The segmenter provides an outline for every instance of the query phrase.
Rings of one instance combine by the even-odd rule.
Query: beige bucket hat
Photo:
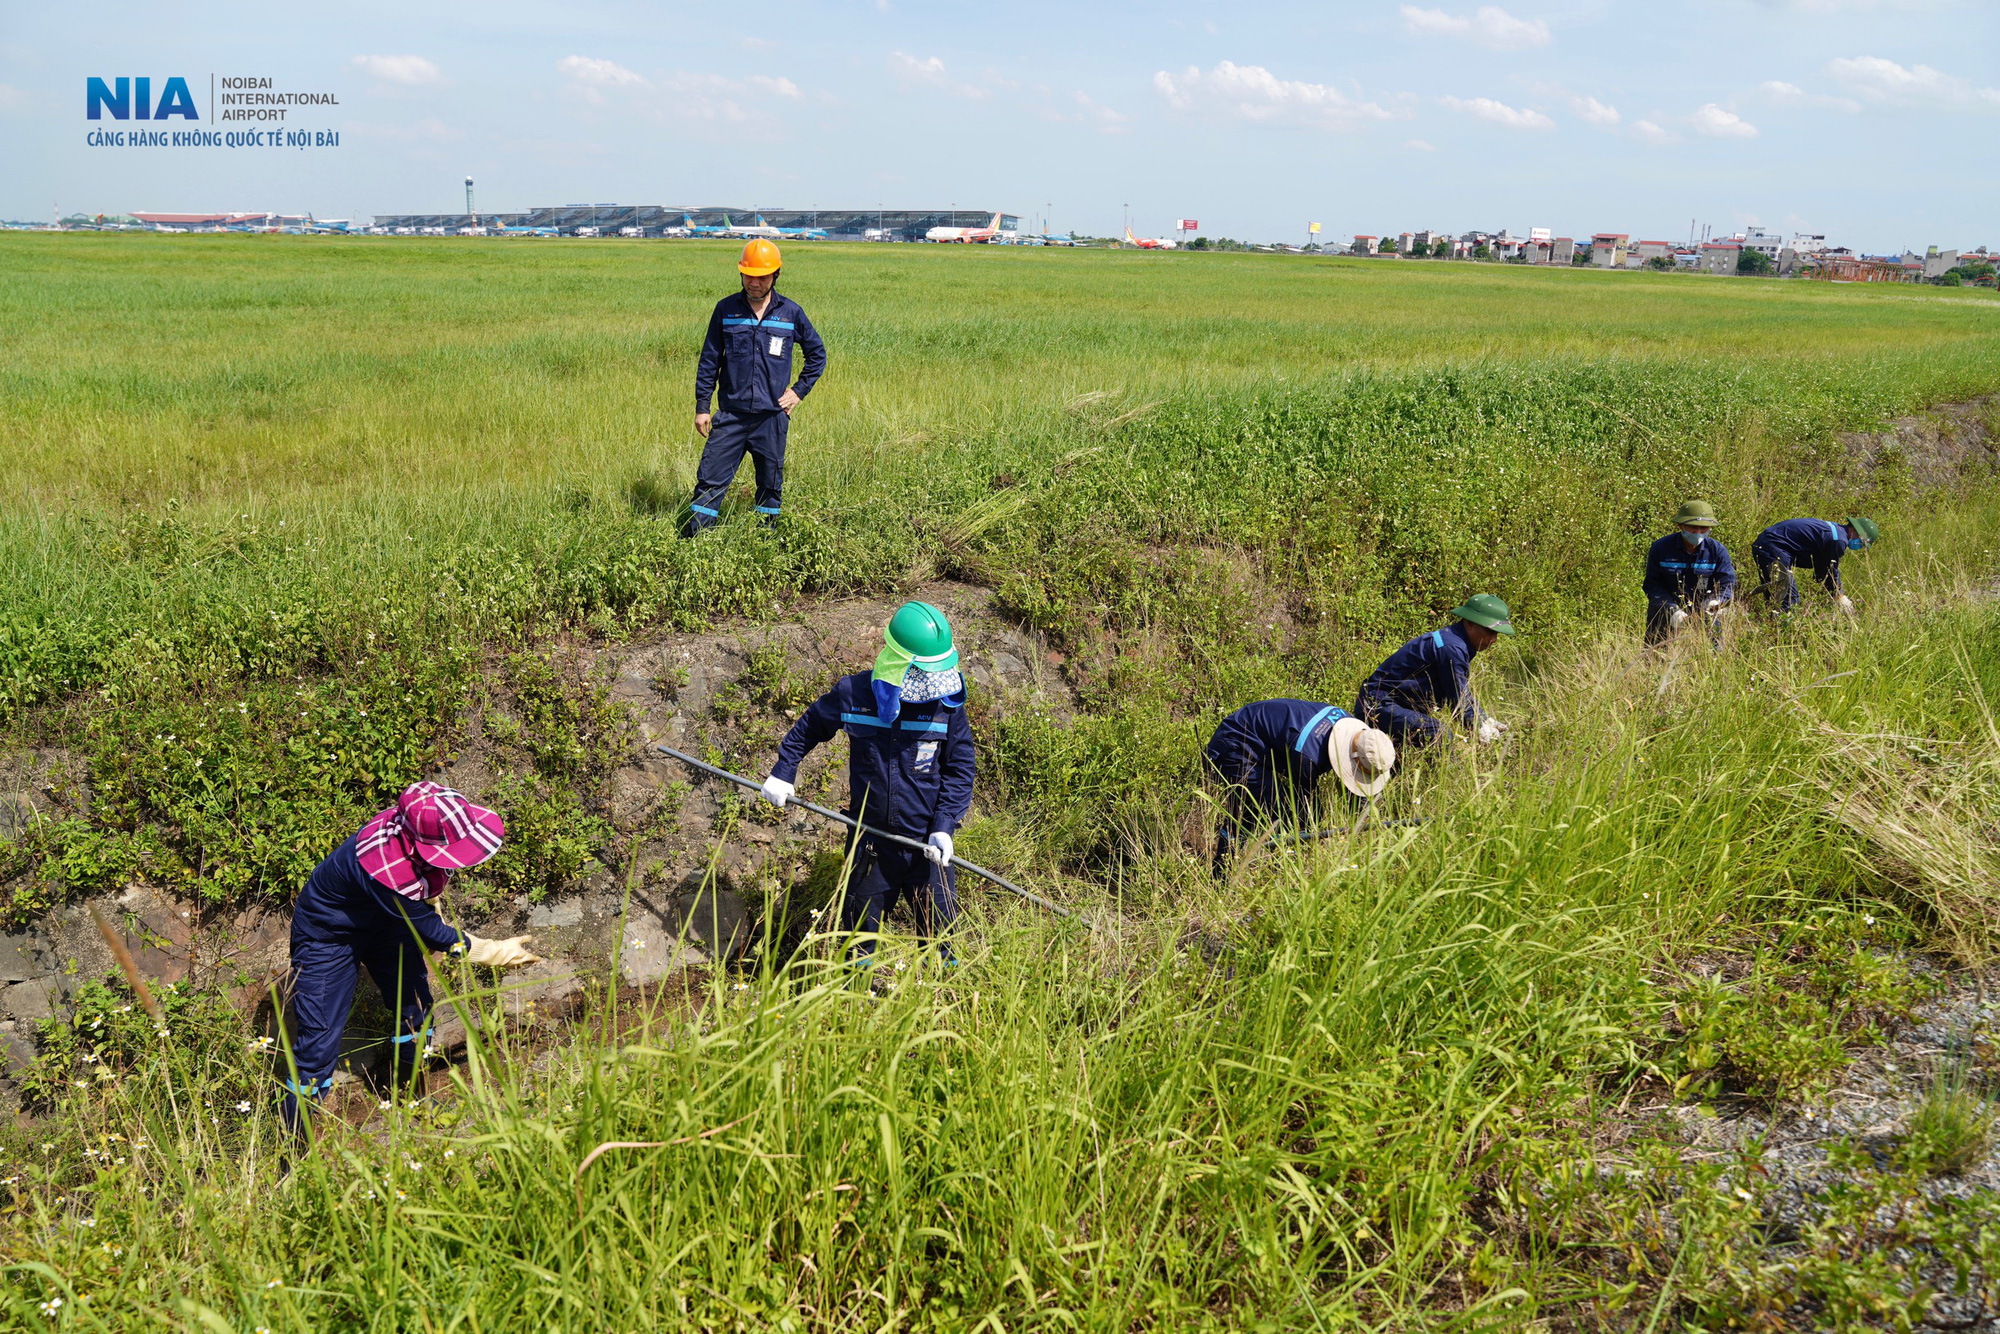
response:
[[[1378,794],[1388,781],[1397,756],[1394,743],[1384,731],[1367,726],[1362,720],[1349,716],[1335,721],[1328,743],[1329,757],[1344,787],[1356,796],[1367,798]]]

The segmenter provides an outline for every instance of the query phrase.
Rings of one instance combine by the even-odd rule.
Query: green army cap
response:
[[[1871,518],[1850,515],[1844,522],[1854,530],[1863,542],[1864,546],[1873,545],[1879,538],[1879,527]]]
[[[1718,521],[1713,506],[1705,500],[1691,499],[1682,504],[1674,517],[1673,522],[1678,526],[1696,526],[1715,527]]]
[[[1468,598],[1464,604],[1451,610],[1448,614],[1456,618],[1474,623],[1502,634],[1514,635],[1508,605],[1495,595],[1481,593]]]

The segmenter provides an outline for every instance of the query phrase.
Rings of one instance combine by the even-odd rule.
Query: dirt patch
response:
[[[1962,479],[1990,474],[2000,462],[2000,396],[1989,396],[1939,406],[1921,414],[1894,419],[1885,431],[1842,433],[1838,438],[1853,461],[1873,471],[1905,471],[1913,487],[1926,489],[1955,484]]]

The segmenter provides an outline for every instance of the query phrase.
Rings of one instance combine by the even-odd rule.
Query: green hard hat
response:
[[[1705,500],[1694,499],[1683,502],[1672,521],[1678,526],[1694,525],[1699,526],[1714,527],[1718,522],[1713,506]]]
[[[885,634],[887,645],[908,654],[914,667],[927,672],[949,671],[959,666],[948,620],[940,610],[925,602],[911,601],[899,608],[890,621]]]
[[[1451,610],[1448,614],[1506,635],[1515,634],[1507,604],[1495,595],[1481,593],[1468,598],[1464,604]]]
[[[1870,518],[1858,516],[1851,516],[1844,521],[1849,526],[1854,529],[1865,545],[1871,545],[1879,539],[1880,530],[1877,524]]]

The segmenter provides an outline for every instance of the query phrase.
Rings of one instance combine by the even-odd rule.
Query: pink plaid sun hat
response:
[[[477,866],[498,851],[504,839],[504,822],[496,812],[470,802],[459,792],[431,781],[420,781],[405,789],[394,806],[378,813],[357,835],[356,850],[362,866],[377,883],[417,902],[436,897],[444,891],[449,871]]]

